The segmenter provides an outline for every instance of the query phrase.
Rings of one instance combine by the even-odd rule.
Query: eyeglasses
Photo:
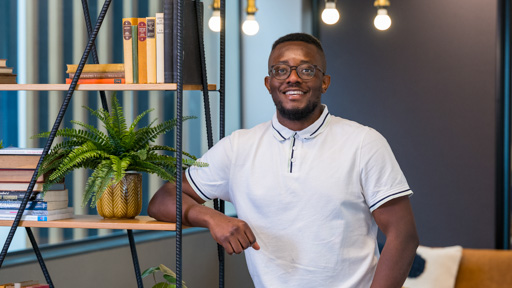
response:
[[[296,66],[290,66],[286,64],[277,64],[270,67],[269,75],[273,76],[274,78],[279,80],[283,80],[287,79],[290,75],[292,70],[296,70],[299,77],[303,80],[308,80],[313,78],[317,69],[323,74],[325,74],[323,70],[316,65],[305,63],[307,64],[303,64]]]

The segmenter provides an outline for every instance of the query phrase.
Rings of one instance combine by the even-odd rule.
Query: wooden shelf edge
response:
[[[19,227],[34,227],[57,228],[74,228],[97,229],[118,229],[141,230],[151,230],[174,231],[176,230],[176,224],[174,223],[158,221],[148,216],[138,216],[134,219],[104,219],[100,216],[96,215],[74,215],[73,218],[50,221],[20,221]],[[12,226],[14,220],[0,220],[0,226]]]
[[[168,83],[164,84],[78,84],[75,91],[173,91],[177,90],[177,83]],[[69,87],[69,84],[0,84],[0,91],[68,91]],[[183,90],[202,90],[202,85],[183,85]],[[216,91],[216,84],[208,84],[208,91]]]

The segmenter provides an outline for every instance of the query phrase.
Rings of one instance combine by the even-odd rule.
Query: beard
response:
[[[285,108],[280,100],[274,101],[276,106],[276,108],[280,115],[285,118],[292,121],[299,121],[304,120],[311,116],[320,104],[320,102],[316,101],[314,100],[316,99],[310,99],[305,107],[301,108],[297,108],[289,109]]]

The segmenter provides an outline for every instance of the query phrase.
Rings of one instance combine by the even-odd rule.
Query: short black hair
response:
[[[281,37],[274,42],[272,46],[272,51],[280,44],[287,42],[298,41],[303,42],[314,45],[316,47],[321,51],[324,52],[323,49],[321,42],[315,37],[312,35],[305,33],[291,33]]]

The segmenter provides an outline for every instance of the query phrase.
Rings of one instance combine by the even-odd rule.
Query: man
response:
[[[276,106],[276,112],[272,120],[247,130],[239,130],[221,140],[200,159],[210,167],[193,167],[187,170],[183,182],[183,223],[192,226],[207,227],[216,241],[230,254],[246,251],[247,264],[255,287],[401,287],[407,276],[419,241],[408,196],[412,193],[385,139],[377,131],[351,121],[330,115],[326,106],[321,104],[321,95],[327,91],[331,77],[325,74],[326,61],[320,41],[308,34],[294,33],[282,37],[274,43],[268,62],[269,76],[265,77],[265,84]],[[176,187],[168,182],[159,189],[149,204],[149,215],[163,221],[175,221],[175,201]],[[237,211],[238,219],[229,217],[200,204],[215,197],[232,202]],[[378,227],[385,234],[387,239],[380,258],[376,238]]]

